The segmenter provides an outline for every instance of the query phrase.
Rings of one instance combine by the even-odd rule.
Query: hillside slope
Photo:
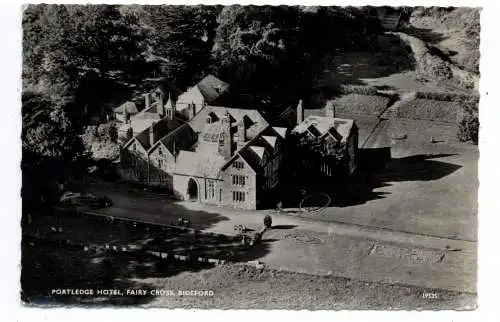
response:
[[[432,8],[418,8],[414,10],[410,18],[408,27],[413,31],[411,34],[416,37],[439,49],[452,62],[458,66],[470,72],[479,74],[479,62],[480,54],[479,50],[480,36],[480,9],[476,8],[468,8],[464,7],[451,9],[431,7]]]

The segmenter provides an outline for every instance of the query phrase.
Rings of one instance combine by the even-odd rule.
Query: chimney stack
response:
[[[158,91],[157,94],[157,111],[158,115],[163,116],[165,116],[164,103],[163,97],[163,93],[160,91]]]
[[[246,131],[244,119],[243,119],[239,121],[237,125],[237,147],[238,149],[242,147],[245,143],[246,139]]]
[[[145,103],[145,109],[149,108],[151,105],[151,97],[150,93],[146,93],[145,95],[144,93]]]
[[[335,107],[332,100],[331,102],[331,100],[326,103],[325,112],[325,116],[328,117],[335,118]]]
[[[303,122],[304,120],[304,112],[302,99],[301,99],[298,104],[296,113],[297,115],[297,125]]]
[[[227,160],[231,158],[232,154],[232,148],[231,125],[231,118],[230,114],[226,111],[226,113],[223,117],[221,121],[221,133],[219,139],[219,153]]]
[[[193,101],[192,103],[188,104],[188,115],[189,119],[191,119],[195,116],[196,112],[196,106]]]
[[[155,137],[154,130],[154,122],[149,128],[149,142],[151,146],[155,143],[154,141]]]

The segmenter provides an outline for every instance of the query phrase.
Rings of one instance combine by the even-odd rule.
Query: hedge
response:
[[[459,101],[451,101],[435,100],[418,98],[408,102],[399,106],[396,113],[396,117],[402,118],[426,120],[450,123],[455,123],[457,119],[457,111],[462,107]]]
[[[389,98],[384,96],[378,95],[348,94],[332,100],[335,107],[337,114],[343,114],[372,115],[377,116],[384,111],[387,106],[389,102]]]

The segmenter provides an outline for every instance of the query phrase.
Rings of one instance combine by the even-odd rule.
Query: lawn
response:
[[[187,255],[195,257],[229,259],[238,258],[245,255],[246,250],[241,244],[241,238],[219,234],[203,233],[195,230],[189,231],[181,228],[141,223],[101,216],[81,214],[74,212],[65,212],[58,211],[53,215],[33,215],[29,223],[25,223],[23,229],[23,235],[40,240],[67,242],[77,245],[97,246],[104,248],[107,244],[111,247],[115,246],[119,249],[129,249],[135,252],[151,252],[158,251],[165,252],[171,255]]]
[[[468,143],[459,143],[455,136],[456,126],[433,122],[397,119],[390,122],[387,126],[388,135],[396,133],[407,135],[407,139],[394,141],[391,147],[392,160],[379,172],[352,184],[344,190],[350,200],[340,206],[329,208],[321,213],[315,214],[318,218],[427,235],[477,241],[477,197],[478,181],[477,177],[478,147]],[[432,135],[437,143],[429,142]]]
[[[34,304],[99,306],[104,305],[142,305],[146,307],[224,309],[362,309],[473,309],[476,301],[476,294],[453,292],[416,287],[359,281],[331,276],[318,276],[250,266],[241,264],[230,264],[215,266],[207,264],[193,265],[178,261],[167,260],[145,255],[131,255],[103,252],[85,252],[77,248],[62,248],[54,249],[48,246],[25,243],[23,247],[23,273],[22,277],[23,299],[28,299]],[[57,288],[92,289],[96,295],[97,289],[115,289],[124,295],[110,296],[54,296],[50,290]],[[207,290],[213,292],[213,296],[152,296],[150,290],[170,290],[177,294],[179,290]],[[132,289],[147,290],[144,296],[128,296],[126,291]],[[438,299],[423,299],[423,292],[438,293]]]

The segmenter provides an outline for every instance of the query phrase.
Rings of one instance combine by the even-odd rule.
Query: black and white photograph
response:
[[[301,310],[476,310],[478,295],[478,165],[479,155],[480,7],[403,6],[399,6],[212,5],[66,4],[31,4],[19,9],[22,14],[21,185],[20,302],[25,307],[143,308]]]

